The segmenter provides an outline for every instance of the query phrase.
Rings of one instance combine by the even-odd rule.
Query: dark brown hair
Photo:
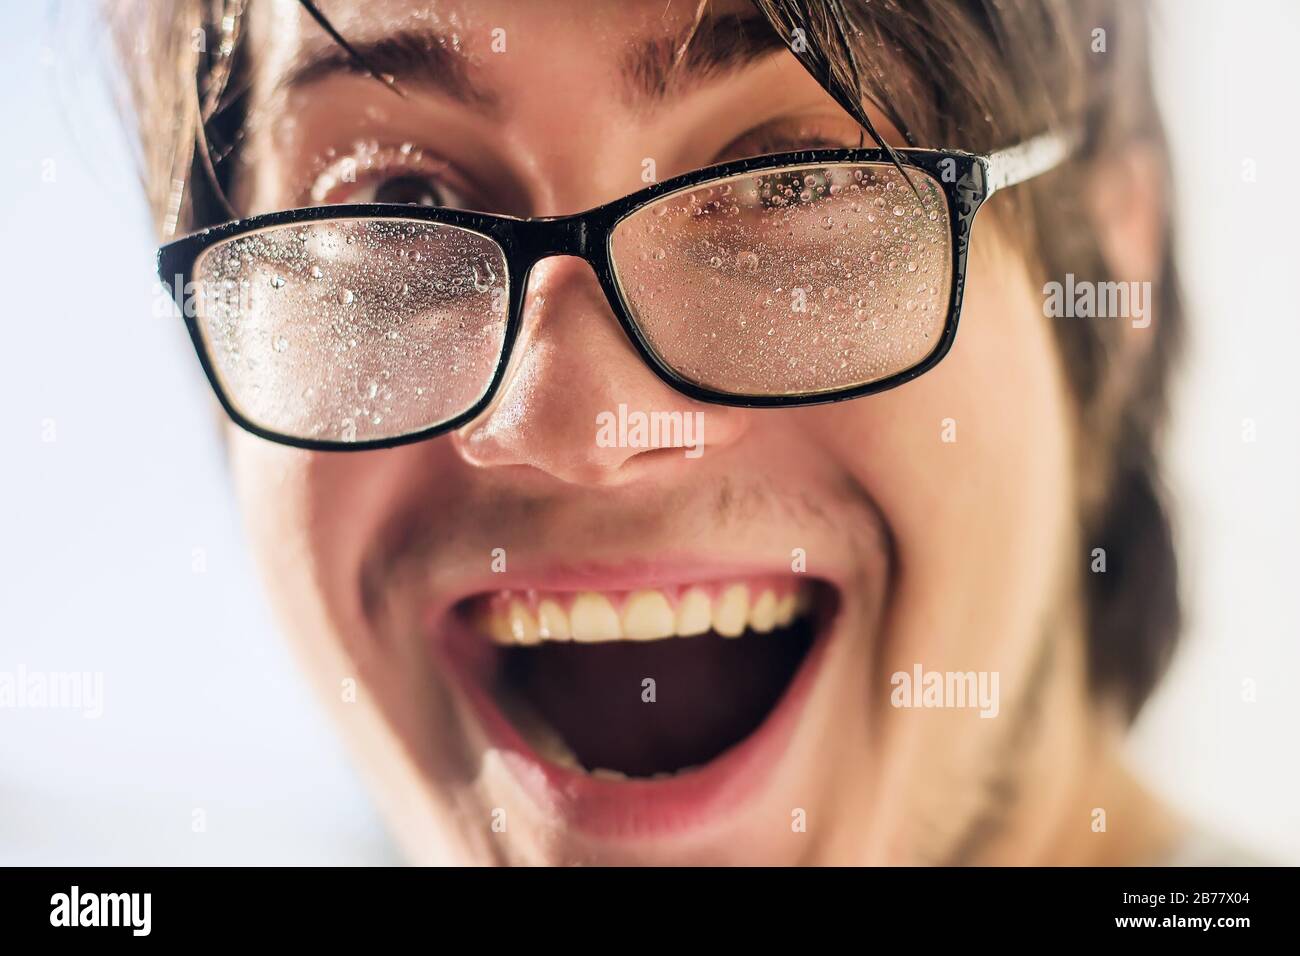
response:
[[[1112,279],[1088,200],[1106,161],[1138,145],[1155,155],[1167,175],[1168,156],[1149,73],[1149,10],[1137,0],[751,0],[808,70],[875,135],[861,103],[873,102],[912,145],[956,147],[983,153],[1053,129],[1082,128],[1082,149],[1066,167],[998,197],[998,215],[1043,280],[1072,273],[1101,283]],[[1058,320],[1054,328],[1077,413],[1081,474],[1079,575],[1086,602],[1089,671],[1092,691],[1133,717],[1158,681],[1177,641],[1180,625],[1176,559],[1159,466],[1160,433],[1167,414],[1168,381],[1183,333],[1184,319],[1172,250],[1171,201],[1157,196],[1164,222],[1161,268],[1154,283],[1152,337],[1136,368],[1121,362],[1123,331],[1117,320]],[[229,217],[224,196],[230,193],[243,126],[247,53],[237,40],[245,0],[192,0],[150,9],[133,0],[105,0],[138,126],[146,192],[160,232],[185,232]],[[1094,548],[1106,550],[1105,573],[1090,569]]]

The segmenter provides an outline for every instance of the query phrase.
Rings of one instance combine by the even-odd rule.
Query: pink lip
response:
[[[835,632],[832,621],[820,621],[818,638],[774,709],[752,734],[699,769],[665,780],[610,781],[550,763],[534,751],[500,710],[486,684],[483,666],[491,646],[449,607],[437,619],[434,651],[465,697],[485,733],[491,747],[500,751],[512,773],[533,800],[578,833],[599,839],[630,839],[670,835],[736,814],[737,806],[755,793],[769,778],[787,749]],[[609,589],[617,587],[663,587],[704,577],[698,563],[689,578],[663,573],[654,585],[643,571],[614,575],[569,569],[562,573],[520,581],[511,569],[510,587]],[[711,567],[707,576],[754,573],[752,567],[724,571]]]
[[[666,588],[732,578],[758,578],[794,574],[789,568],[773,567],[771,563],[719,562],[702,562],[686,559],[679,561],[635,561],[611,563],[529,564],[523,559],[510,558],[508,574],[492,574],[488,571],[460,584],[458,598],[479,591],[497,591],[500,587],[515,591],[633,591],[638,588]]]

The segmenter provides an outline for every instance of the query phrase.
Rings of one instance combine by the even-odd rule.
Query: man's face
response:
[[[515,361],[491,408],[448,436],[380,452],[312,453],[267,443],[231,428],[232,461],[259,557],[280,617],[351,740],[399,837],[417,860],[469,862],[918,862],[985,852],[1004,859],[1051,840],[1057,822],[1016,811],[1000,782],[1031,801],[1054,785],[1027,761],[1079,706],[1073,576],[1072,424],[1054,344],[1026,265],[999,236],[995,201],[974,234],[961,332],[948,358],[912,383],[873,397],[805,409],[766,410],[701,405],[670,389],[637,356],[585,261],[551,257],[532,272]],[[320,6],[346,39],[372,52],[407,94],[403,98],[365,74],[297,69],[336,47],[293,0],[253,5],[254,106],[239,190],[250,212],[341,201],[423,201],[530,217],[577,213],[644,187],[648,162],[659,180],[720,161],[811,146],[858,146],[859,128],[780,47],[727,50],[748,4],[712,3],[715,59],[686,57],[675,79],[656,81],[694,17],[696,3],[326,1]],[[627,410],[703,412],[703,453],[598,442],[598,415]],[[905,690],[919,673],[975,673],[995,699],[923,708],[923,686]]]

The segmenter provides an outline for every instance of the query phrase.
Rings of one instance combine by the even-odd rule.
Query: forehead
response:
[[[315,8],[336,26],[356,29],[426,25],[469,31],[496,26],[539,27],[550,23],[582,41],[591,41],[600,31],[650,26],[657,23],[684,25],[702,15],[730,14],[754,10],[747,0],[577,0],[316,0]],[[299,0],[269,0],[283,26],[295,21],[303,25],[314,21],[310,12]]]
[[[419,36],[461,57],[473,66],[500,73],[512,68],[543,70],[571,64],[578,57],[588,66],[615,68],[648,44],[669,45],[690,35],[696,22],[747,21],[769,33],[749,0],[438,0],[317,0],[315,8],[350,45],[363,46],[391,36]],[[276,80],[292,73],[299,63],[335,52],[339,46],[308,8],[296,0],[272,0],[252,6],[252,40],[261,75]]]

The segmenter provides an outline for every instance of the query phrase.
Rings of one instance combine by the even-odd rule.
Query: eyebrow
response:
[[[787,47],[765,19],[756,16],[729,14],[704,17],[678,36],[653,38],[637,41],[622,63],[622,72],[631,105],[651,105],[660,102],[673,92],[682,92],[701,83],[738,71]]]
[[[335,75],[366,76],[399,88],[428,89],[493,116],[501,111],[501,98],[475,81],[471,59],[451,36],[430,30],[407,29],[369,40],[352,40],[346,48],[337,43],[301,53],[278,84],[281,89],[301,88]],[[777,33],[759,16],[707,16],[679,35],[636,40],[620,63],[625,102],[632,106],[651,106],[698,84],[737,71],[769,55],[786,48]]]
[[[334,42],[321,49],[301,53],[278,84],[283,89],[301,88],[334,75],[378,76],[381,81],[398,88],[411,87],[437,91],[457,101],[490,113],[499,112],[500,104],[496,95],[476,84],[471,76],[469,59],[451,36],[428,30],[403,30],[371,40],[350,41],[348,49]]]

